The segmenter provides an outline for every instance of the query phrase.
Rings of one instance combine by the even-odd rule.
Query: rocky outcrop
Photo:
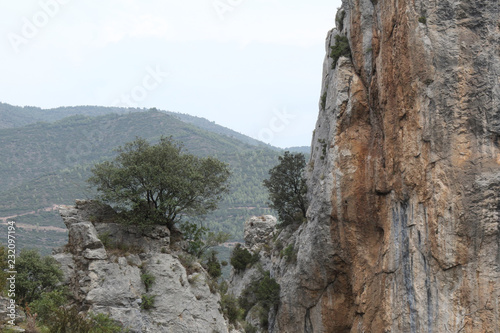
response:
[[[206,275],[201,266],[195,264],[188,272],[180,260],[185,253],[173,251],[170,247],[170,233],[168,228],[159,226],[145,230],[113,223],[94,222],[88,221],[103,218],[95,202],[77,201],[77,205],[61,207],[60,213],[69,230],[69,243],[54,256],[61,264],[74,301],[83,310],[108,314],[133,332],[228,332],[228,328],[219,305],[220,297],[218,293],[212,293],[208,285]],[[152,282],[145,282],[145,276],[152,276]],[[145,306],[147,301],[153,301],[153,306]]]
[[[319,117],[312,143],[312,156],[307,172],[310,201],[308,221],[294,233],[298,261],[274,272],[281,284],[281,301],[272,332],[500,332],[500,49],[499,8],[496,2],[485,0],[472,1],[344,0],[337,18],[337,27],[328,34],[326,45],[327,53],[338,44],[337,34],[348,38],[351,57],[325,58]]]

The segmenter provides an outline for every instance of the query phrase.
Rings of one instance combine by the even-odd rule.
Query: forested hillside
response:
[[[175,115],[153,110],[149,111],[94,116],[74,115],[52,123],[40,122],[21,127],[0,129],[0,178],[0,217],[22,215],[15,219],[19,224],[20,246],[36,246],[46,253],[49,248],[63,244],[65,240],[64,226],[57,213],[49,210],[55,205],[72,204],[76,198],[93,198],[94,192],[85,181],[90,175],[90,169],[96,162],[112,158],[117,147],[138,137],[154,142],[162,136],[171,136],[184,144],[186,150],[199,156],[212,155],[229,164],[232,170],[231,193],[221,202],[220,207],[203,222],[211,228],[231,233],[235,240],[242,238],[242,224],[248,216],[269,213],[266,202],[268,196],[261,184],[269,169],[276,164],[281,151],[276,148],[270,148],[253,139],[239,140],[236,136],[246,137],[200,118],[192,121],[196,117]],[[205,128],[213,127],[212,132],[195,125],[196,121]],[[183,118],[192,120],[187,122]]]

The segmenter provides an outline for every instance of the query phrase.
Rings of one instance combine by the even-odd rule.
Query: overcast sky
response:
[[[19,106],[30,105],[45,108],[81,105],[149,107],[201,116],[242,133],[280,147],[309,145],[317,116],[321,82],[322,64],[325,53],[324,43],[327,32],[333,27],[336,10],[340,5],[340,0],[194,0],[0,0],[1,43],[2,59],[0,63],[0,101]]]

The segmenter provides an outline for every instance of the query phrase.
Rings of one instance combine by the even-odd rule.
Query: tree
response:
[[[100,194],[100,199],[115,206],[119,210],[130,213],[129,217],[139,224],[165,224],[170,227],[180,220],[183,215],[190,215],[203,216],[215,209],[223,194],[229,192],[227,183],[230,173],[227,164],[211,157],[201,158],[184,152],[182,146],[170,138],[162,137],[157,145],[150,145],[146,140],[139,138],[118,149],[118,156],[112,161],[105,162],[95,165],[92,170],[93,176],[87,181],[96,186]]]
[[[248,267],[259,261],[259,256],[257,253],[252,255],[246,248],[244,248],[238,243],[233,250],[231,256],[230,261],[237,274],[243,271]]]
[[[45,292],[49,292],[57,289],[63,278],[63,274],[57,261],[53,258],[49,256],[41,257],[39,253],[35,250],[22,250],[16,261],[16,268],[17,272],[16,281],[16,297],[23,303],[29,303],[37,299]]]
[[[306,218],[306,214],[308,205],[308,201],[306,197],[307,191],[306,181],[302,174],[306,164],[304,155],[301,153],[293,154],[287,151],[283,155],[279,157],[279,164],[269,170],[270,178],[263,181],[263,185],[267,188],[269,193],[270,207],[276,210],[281,223],[287,225],[297,221],[301,221]]]
[[[185,222],[180,225],[180,229],[183,235],[184,240],[188,241],[187,252],[189,253],[197,258],[201,258],[205,253],[208,249],[219,245],[226,242],[230,239],[231,235],[228,233],[220,231],[216,233],[211,231],[207,228],[191,222]]]

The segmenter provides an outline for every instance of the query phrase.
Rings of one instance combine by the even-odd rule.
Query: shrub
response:
[[[424,16],[422,16],[418,18],[418,22],[423,23],[421,24],[426,24],[426,17]]]
[[[89,314],[88,316],[83,313],[80,313],[76,307],[64,308],[66,307],[61,307],[56,309],[55,310],[51,321],[45,324],[51,332],[56,333],[117,333],[124,332],[123,327],[110,318],[108,315],[100,314]]]
[[[112,245],[111,235],[109,231],[105,231],[107,232],[99,233],[98,236],[99,240],[100,240],[105,248],[111,247]]]
[[[245,323],[244,328],[245,333],[256,333],[258,332],[257,328],[250,324],[249,323]]]
[[[92,322],[94,327],[92,329],[90,333],[113,333],[128,332],[128,330],[124,330],[122,326],[107,315],[103,314],[90,314],[90,319]]]
[[[338,59],[342,56],[350,57],[351,54],[349,44],[348,38],[346,36],[336,35],[335,38],[335,45],[330,47],[331,49],[330,56],[333,60],[332,67],[332,69],[336,68],[337,63]]]
[[[221,264],[218,260],[216,256],[216,252],[212,251],[210,256],[206,263],[206,268],[208,273],[213,279],[217,279],[222,275],[222,271]]]
[[[155,281],[155,279],[156,279],[154,275],[148,273],[144,273],[141,275],[141,279],[145,286],[147,292],[148,292]]]
[[[30,303],[29,306],[32,313],[36,314],[39,320],[43,323],[49,323],[55,310],[63,306],[67,303],[67,298],[66,291],[62,290],[56,290],[44,293],[36,300]]]
[[[239,307],[238,299],[231,294],[227,294],[223,293],[225,294],[221,294],[221,307],[225,316],[229,321],[230,323],[235,324],[239,320],[243,318],[244,311]]]
[[[280,250],[280,255],[281,257],[285,257],[287,263],[296,262],[297,258],[297,254],[294,248],[293,244],[291,244],[285,248],[281,251]]]
[[[183,255],[179,255],[179,260],[186,270],[186,274],[189,275],[194,274],[192,273],[196,272],[196,267],[195,265],[197,261],[196,257],[190,254],[187,254]]]
[[[327,93],[326,91],[322,94],[321,99],[321,109],[324,110],[325,110],[326,105]]]
[[[148,310],[154,307],[155,297],[156,297],[155,295],[151,295],[143,294],[141,298],[142,300],[141,304],[141,308],[144,310]]]
[[[242,244],[237,244],[233,250],[230,261],[232,265],[238,274],[243,271],[248,267],[252,265],[257,262],[258,262],[259,258],[258,254],[253,255],[246,249],[240,246]]]
[[[259,309],[259,316],[261,324],[264,328],[267,328],[269,311],[272,307],[276,307],[279,303],[280,297],[280,287],[274,278],[270,278],[270,271],[265,271],[261,279],[254,281],[243,291],[241,296],[239,299],[239,303],[244,312],[245,317],[253,306],[260,305],[262,309]]]
[[[16,296],[21,301],[20,304],[26,303],[30,303],[40,297],[42,293],[52,291],[58,288],[59,283],[62,281],[63,275],[58,262],[53,258],[49,256],[43,257],[35,250],[22,250],[16,261],[17,276],[16,279]]]
[[[55,291],[43,293],[38,299],[32,302],[28,308],[45,328],[52,333],[115,333],[124,332],[122,326],[111,319],[108,315],[102,314],[88,314],[80,313],[76,307],[64,307],[68,301],[66,290],[55,290]]]

